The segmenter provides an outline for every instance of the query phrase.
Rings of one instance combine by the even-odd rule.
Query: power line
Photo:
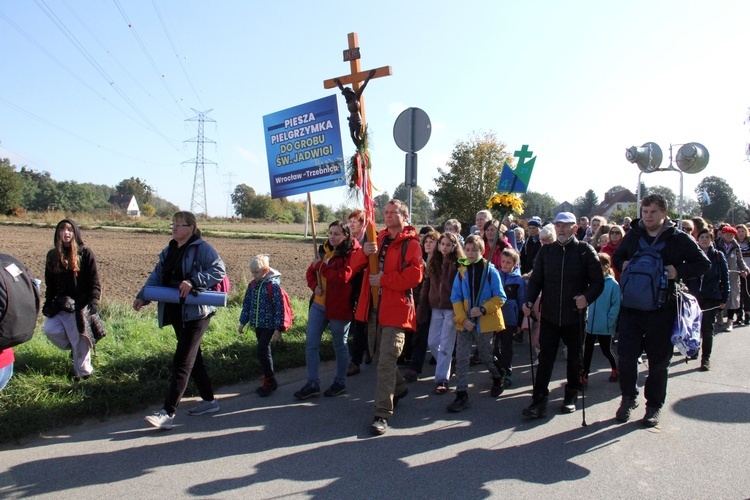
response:
[[[184,66],[175,46],[156,2],[152,0],[152,5],[153,5],[166,36],[179,65],[188,83],[201,107],[205,107],[198,93],[195,88],[191,79]]]
[[[176,118],[180,118],[169,109],[159,100],[154,97],[119,61],[89,27],[85,21],[76,13],[72,7],[66,0],[62,0],[63,4],[67,7],[69,11],[78,21],[88,33],[111,58],[124,73],[147,95],[163,109],[172,116]]]
[[[65,25],[44,2],[44,0],[34,0],[39,7],[71,43],[84,57],[105,80],[110,86],[152,129],[156,133],[166,142],[172,147],[176,148],[172,140],[162,133],[156,126],[135,104],[119,87],[96,60],[77,39],[74,35]]]
[[[167,83],[163,72],[160,71],[137,32],[134,25],[130,21],[122,6],[118,0],[113,0],[119,10],[123,18],[128,24],[129,29],[149,62],[157,77],[172,98],[174,102],[180,110],[183,115],[187,117],[187,113],[183,109],[174,93]]]
[[[226,189],[225,193],[227,197],[226,217],[229,217],[229,209],[231,197],[232,189],[232,178],[236,176],[233,172],[229,172],[228,174],[224,174],[224,176],[229,178],[226,184]]]

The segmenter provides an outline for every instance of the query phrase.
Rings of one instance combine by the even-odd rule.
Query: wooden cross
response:
[[[344,62],[350,61],[351,74],[324,80],[324,89],[336,88],[340,85],[351,84],[353,92],[357,93],[370,79],[392,75],[392,69],[389,65],[372,70],[361,71],[360,56],[357,33],[348,33],[348,49],[344,51],[343,56]],[[377,239],[374,220],[369,220],[366,227],[366,241],[376,243]],[[369,256],[369,268],[371,276],[380,272],[378,257],[375,253]],[[361,117],[361,131],[366,130],[366,120],[363,94],[359,94],[359,113]],[[379,296],[377,292],[377,287],[372,287],[371,296],[373,307],[377,309],[379,301]],[[354,143],[359,149],[359,144]]]
[[[365,81],[370,77],[371,71],[361,71],[360,57],[357,33],[348,33],[348,49],[344,51],[344,62],[349,61],[350,65],[351,73],[340,77],[324,80],[323,84],[325,89],[337,88],[337,81],[343,85],[351,84],[354,92],[357,92]],[[392,69],[390,65],[374,69],[374,73],[371,78],[383,77],[392,75]],[[363,96],[360,96],[360,111],[363,127],[366,125],[365,109]]]

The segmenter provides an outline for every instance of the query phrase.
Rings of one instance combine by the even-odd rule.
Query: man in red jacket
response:
[[[416,314],[412,289],[421,282],[423,273],[422,253],[415,228],[407,225],[408,208],[402,201],[393,199],[385,206],[385,219],[386,229],[379,232],[377,242],[364,243],[364,252],[352,256],[352,266],[355,270],[367,266],[367,257],[374,254],[378,256],[380,273],[371,274],[368,267],[365,273],[355,316],[358,321],[377,321],[377,328],[370,340],[373,359],[377,366],[377,380],[375,400],[375,415],[371,427],[371,434],[382,435],[387,431],[389,417],[393,415],[393,408],[408,392],[405,381],[397,367],[397,360],[403,349],[406,330],[416,330]],[[378,309],[373,309],[371,301],[371,287],[375,287],[379,294]]]

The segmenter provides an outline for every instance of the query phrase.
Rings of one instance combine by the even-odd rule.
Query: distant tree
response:
[[[547,193],[541,193],[530,191],[528,191],[522,195],[525,206],[523,217],[529,219],[534,216],[538,216],[544,221],[551,220],[554,214],[552,212],[554,208],[560,204],[560,203]]]
[[[245,217],[249,217],[251,199],[256,196],[255,191],[253,188],[245,184],[241,184],[236,186],[230,197],[234,210],[235,214]]]
[[[657,185],[649,188],[649,195],[657,194],[663,196],[667,202],[668,206],[670,212],[677,213],[679,209],[677,201],[677,197],[674,191],[670,188],[663,186]]]
[[[19,173],[24,182],[24,206],[27,210],[38,211],[45,211],[51,208],[51,199],[54,198],[57,187],[49,172],[39,172],[22,167]]]
[[[445,168],[438,168],[439,176],[435,179],[436,189],[430,191],[435,207],[435,217],[440,220],[451,218],[457,218],[467,229],[474,223],[476,212],[485,208],[487,202],[496,189],[503,164],[511,158],[504,143],[498,140],[494,133],[486,133],[482,135],[474,135],[465,141],[461,141],[456,144]]]
[[[714,176],[710,176],[703,179],[694,190],[699,199],[703,217],[714,223],[725,221],[731,208],[737,204],[737,199],[732,188],[724,179]],[[710,198],[710,204],[708,205],[701,199],[704,189]]]
[[[326,205],[322,204],[315,204],[315,213],[317,222],[329,223],[333,221],[335,217],[332,208]]]
[[[433,216],[433,209],[432,204],[429,198],[424,192],[421,187],[418,186],[412,189],[412,212],[410,215],[412,225],[422,224],[423,225],[429,224]],[[408,189],[405,183],[401,183],[394,192],[393,198],[401,200],[408,204]]]
[[[683,212],[686,217],[691,217],[700,216],[701,212],[701,207],[699,203],[693,198],[683,196]]]
[[[616,193],[628,189],[620,185],[618,185],[609,189],[605,194],[605,198],[606,198]]]
[[[376,224],[384,222],[384,215],[385,207],[392,198],[386,190],[383,193],[375,197],[374,198],[374,205],[375,218]]]
[[[573,204],[574,206],[574,210],[578,216],[588,216],[599,203],[599,200],[593,189],[589,189],[584,195],[576,199]]]
[[[9,214],[22,206],[25,185],[23,180],[15,170],[15,166],[11,165],[9,159],[4,158],[0,160],[0,213],[5,214]]]
[[[142,216],[151,217],[156,213],[156,210],[154,206],[150,204],[147,203],[140,206]]]
[[[118,195],[134,195],[139,203],[148,203],[150,202],[153,190],[145,181],[138,178],[131,177],[130,179],[125,179],[115,186],[115,190]]]

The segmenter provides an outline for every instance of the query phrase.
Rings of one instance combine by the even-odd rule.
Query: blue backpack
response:
[[[621,306],[644,311],[652,311],[663,307],[664,303],[659,301],[660,284],[664,276],[664,268],[661,251],[665,246],[665,241],[661,241],[655,245],[650,245],[640,236],[638,249],[629,261],[627,266],[621,275]]]

